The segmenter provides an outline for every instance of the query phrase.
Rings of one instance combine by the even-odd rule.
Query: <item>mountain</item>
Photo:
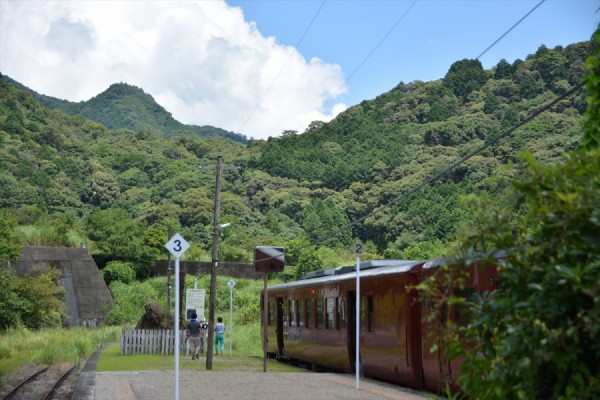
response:
[[[246,147],[230,140],[208,139],[180,127],[172,117],[141,90],[121,83],[85,103],[57,102],[71,114],[76,105],[81,112],[74,116],[41,105],[32,94],[4,79],[0,79],[0,207],[12,210],[22,225],[46,224],[63,229],[59,245],[69,240],[63,231],[70,226],[84,231],[83,225],[92,215],[100,221],[89,234],[93,242],[103,226],[121,226],[127,221],[141,226],[138,236],[164,252],[164,242],[156,238],[170,227],[204,248],[209,248],[213,238],[211,227],[214,208],[215,158],[222,155],[229,169],[224,169],[221,202],[221,221],[233,223],[235,229],[224,230],[219,256],[228,261],[251,261],[254,245],[277,244],[287,248],[309,248],[306,243],[317,243],[322,247],[348,249],[353,238],[360,238],[375,257],[423,259],[443,255],[459,235],[477,223],[472,206],[477,200],[489,210],[504,210],[514,180],[526,165],[520,153],[530,153],[543,165],[562,162],[565,152],[578,146],[583,132],[582,114],[586,108],[585,91],[578,90],[524,124],[533,113],[581,84],[583,63],[590,50],[589,41],[551,49],[542,46],[524,60],[500,60],[495,67],[486,71],[478,60],[459,60],[452,65],[443,79],[430,82],[401,83],[374,99],[353,106],[328,123],[315,122],[303,133],[288,131],[282,137],[250,141]],[[305,262],[322,262],[333,254],[311,252]],[[94,117],[104,113],[113,115],[102,124],[82,116],[83,111]],[[467,159],[459,161],[507,131],[511,133]],[[116,130],[105,127],[116,121],[129,129]],[[131,129],[133,121],[147,123],[140,130]],[[442,171],[448,171],[432,184],[424,184]],[[299,260],[297,254],[290,256],[290,264]],[[114,242],[124,243],[133,238],[122,238]],[[132,253],[146,254],[138,249],[129,249]],[[118,232],[134,231],[124,226]]]
[[[308,176],[332,189],[343,190],[355,182],[372,183],[378,179],[395,181],[413,175],[422,178],[439,168],[445,158],[448,163],[515,125],[549,100],[559,96],[581,81],[583,64],[591,49],[589,41],[551,49],[542,46],[524,60],[517,59],[513,64],[501,59],[492,70],[485,70],[477,59],[456,61],[443,79],[430,82],[399,83],[395,88],[369,101],[364,101],[346,110],[329,123],[314,123],[302,134],[291,132],[268,141],[256,166],[277,176],[300,180]],[[585,95],[580,91],[577,95],[569,97],[513,134],[513,138],[502,141],[475,164],[472,160],[466,172],[464,167],[456,169],[452,178],[458,182],[467,174],[483,182],[495,175],[495,168],[490,168],[490,162],[497,166],[515,161],[518,152],[527,150],[546,163],[560,160],[561,152],[575,146],[583,130],[581,115],[585,109]]]
[[[15,86],[27,91],[41,104],[50,109],[59,109],[71,115],[81,115],[91,120],[101,123],[110,130],[125,129],[136,131],[150,131],[164,137],[183,135],[188,135],[206,138],[220,138],[244,144],[248,144],[248,139],[243,135],[208,125],[203,126],[187,125],[181,123],[173,118],[171,113],[166,110],[156,102],[152,96],[146,93],[140,88],[124,83],[113,84],[105,91],[87,101],[72,102],[40,94],[7,77]]]

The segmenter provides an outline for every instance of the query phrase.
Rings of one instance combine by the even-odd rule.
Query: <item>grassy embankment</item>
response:
[[[32,331],[25,329],[14,329],[0,333],[0,388],[8,375],[21,367],[29,365],[46,365],[60,363],[69,363],[80,366],[100,345],[107,344],[98,362],[98,371],[168,369],[173,367],[174,356],[144,355],[135,355],[121,356],[119,342],[121,335],[121,326],[134,326],[144,310],[143,305],[148,301],[158,301],[164,299],[165,295],[166,278],[150,278],[144,282],[135,282],[113,292],[117,305],[115,311],[124,318],[114,326],[95,329],[45,329],[38,331]],[[229,288],[227,284],[229,277],[219,275],[218,282],[217,314],[223,316],[227,325],[224,356],[214,356],[213,361],[213,370],[231,369],[256,370],[263,371],[261,331],[259,324],[259,300],[262,282],[237,278],[233,310],[232,355],[229,357],[230,325],[228,312],[229,306]],[[205,357],[193,362],[187,357],[181,357],[180,368],[190,368],[205,369]],[[282,371],[299,370],[276,362],[269,362],[269,370]],[[198,279],[198,287],[209,287],[209,277],[205,276]],[[189,277],[186,286],[193,287],[195,277]]]
[[[61,328],[32,331],[25,329],[13,329],[0,334],[0,387],[4,387],[5,378],[20,368],[29,365],[48,365],[58,363],[68,363],[74,365],[79,365],[83,362],[101,345],[114,342],[120,337],[120,327],[104,327],[96,329],[86,329],[82,328],[66,329]]]

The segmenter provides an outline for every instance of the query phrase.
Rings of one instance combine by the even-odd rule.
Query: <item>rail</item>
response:
[[[50,400],[61,386],[70,374],[75,370],[75,365],[62,374],[57,378],[52,376],[49,372],[50,365],[31,375],[17,384],[14,388],[3,397],[2,400],[9,400],[15,398],[20,392],[24,392],[28,385],[33,388],[33,392],[25,395],[28,398],[36,398],[43,392],[40,398],[42,400]],[[38,382],[44,375],[44,374],[49,374],[46,378],[46,382]]]

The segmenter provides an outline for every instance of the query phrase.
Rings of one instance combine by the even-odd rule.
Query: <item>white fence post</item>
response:
[[[175,335],[172,330],[130,329],[126,328],[122,328],[121,349],[121,355],[138,354],[151,354],[172,355],[176,350],[183,354],[189,354],[189,344],[185,339],[184,331],[180,330],[180,342],[175,344]]]

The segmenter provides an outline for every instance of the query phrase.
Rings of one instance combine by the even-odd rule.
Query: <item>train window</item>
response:
[[[297,324],[296,304],[296,300],[289,300],[289,312],[290,326],[294,328]]]
[[[288,304],[287,302],[283,302],[282,307],[282,320],[283,326],[288,326],[289,322],[289,313]]]
[[[325,298],[326,306],[326,320],[327,322],[326,329],[335,329],[336,327],[336,304],[335,306],[336,299],[334,298],[327,298],[326,300]]]
[[[269,301],[268,304],[268,325],[273,325],[274,314],[273,309],[274,311],[274,303],[273,301]]]
[[[339,299],[338,297],[337,308],[338,308],[337,312],[339,321],[339,325],[338,329],[345,329],[347,325],[346,306],[345,301],[341,296]]]
[[[364,330],[366,329],[366,316],[365,299],[366,298],[362,297],[360,303],[360,322],[361,330],[365,331]]]
[[[302,299],[303,300],[299,300],[298,305],[298,316],[299,314],[298,322],[300,327],[304,327],[305,325],[305,306],[306,300]]]
[[[372,295],[368,295],[370,296],[367,296],[367,331],[369,332],[373,332],[374,330],[374,312],[373,299]]]
[[[314,319],[314,303],[313,299],[307,299],[306,302],[307,302],[306,307],[306,328],[312,328]]]
[[[317,298],[316,301],[316,313],[315,328],[321,328],[323,325],[323,311],[324,313],[323,306],[323,299],[321,298]]]
[[[465,326],[471,321],[473,316],[470,310],[468,304],[462,303],[457,303],[454,307],[454,321],[460,326]],[[464,298],[466,302],[472,301],[474,296],[476,292],[474,288],[466,288],[462,289],[454,289],[453,294],[457,297]]]

